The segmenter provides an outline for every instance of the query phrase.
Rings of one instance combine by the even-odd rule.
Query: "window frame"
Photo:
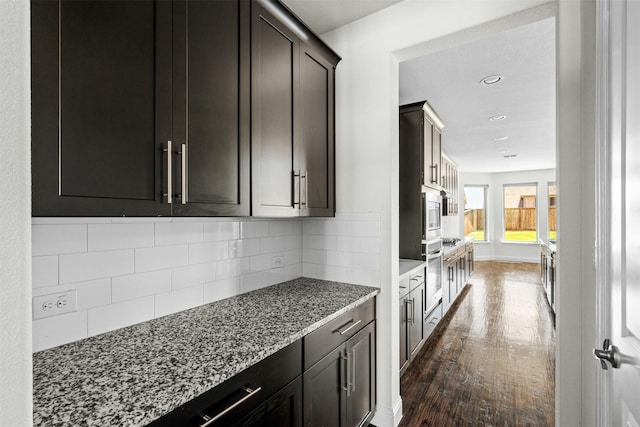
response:
[[[502,243],[527,244],[538,244],[540,234],[539,230],[540,226],[539,203],[539,186],[538,182],[524,182],[520,183],[504,183],[502,187]],[[506,198],[505,189],[509,187],[531,187],[535,189],[535,240],[509,240],[506,236]]]
[[[488,196],[489,184],[463,184],[463,197],[466,197],[465,192],[466,188],[481,188],[484,190],[483,193],[484,227],[484,240],[478,240],[474,238],[474,242],[490,242],[489,238],[489,234],[488,207]],[[463,207],[463,230],[464,228],[464,215],[466,212],[466,202],[464,202]],[[464,237],[467,237],[466,233]]]

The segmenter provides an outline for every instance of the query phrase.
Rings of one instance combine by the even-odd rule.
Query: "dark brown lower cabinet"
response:
[[[236,424],[236,426],[259,426],[282,427],[296,427],[302,425],[302,379],[300,376],[294,380],[270,398],[253,412]]]
[[[303,374],[303,396],[304,426],[347,427],[353,427],[365,424],[373,417],[375,402],[375,322],[371,322],[343,344],[337,347]]]
[[[400,299],[399,305],[400,343],[400,352],[399,359],[400,371],[402,374],[408,365],[410,359],[408,349],[407,317],[407,302],[406,297]]]

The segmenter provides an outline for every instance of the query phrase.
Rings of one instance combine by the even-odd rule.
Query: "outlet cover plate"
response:
[[[33,302],[33,319],[39,319],[58,315],[71,312],[77,311],[77,290],[73,289],[65,291],[39,296],[34,296],[32,300]]]

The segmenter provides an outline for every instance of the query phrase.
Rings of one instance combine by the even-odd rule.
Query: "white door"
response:
[[[600,34],[602,67],[598,79],[602,96],[598,106],[598,118],[601,128],[600,171],[600,204],[598,218],[600,268],[604,272],[599,277],[600,292],[599,299],[600,339],[610,338],[610,345],[618,348],[615,356],[616,368],[609,362],[605,362],[606,369],[599,372],[599,426],[639,427],[640,417],[640,0],[601,0],[599,12],[599,22],[603,30]]]

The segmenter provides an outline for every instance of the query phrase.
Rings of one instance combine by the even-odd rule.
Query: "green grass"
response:
[[[469,237],[473,237],[475,241],[482,241],[486,240],[485,238],[485,234],[484,230],[477,230],[475,231],[470,233],[465,236]]]
[[[557,238],[557,232],[555,230],[551,230],[549,233],[549,239],[552,240],[556,240]]]
[[[505,231],[505,235],[504,237],[505,241],[511,241],[532,242],[537,242],[537,235],[536,231]]]

